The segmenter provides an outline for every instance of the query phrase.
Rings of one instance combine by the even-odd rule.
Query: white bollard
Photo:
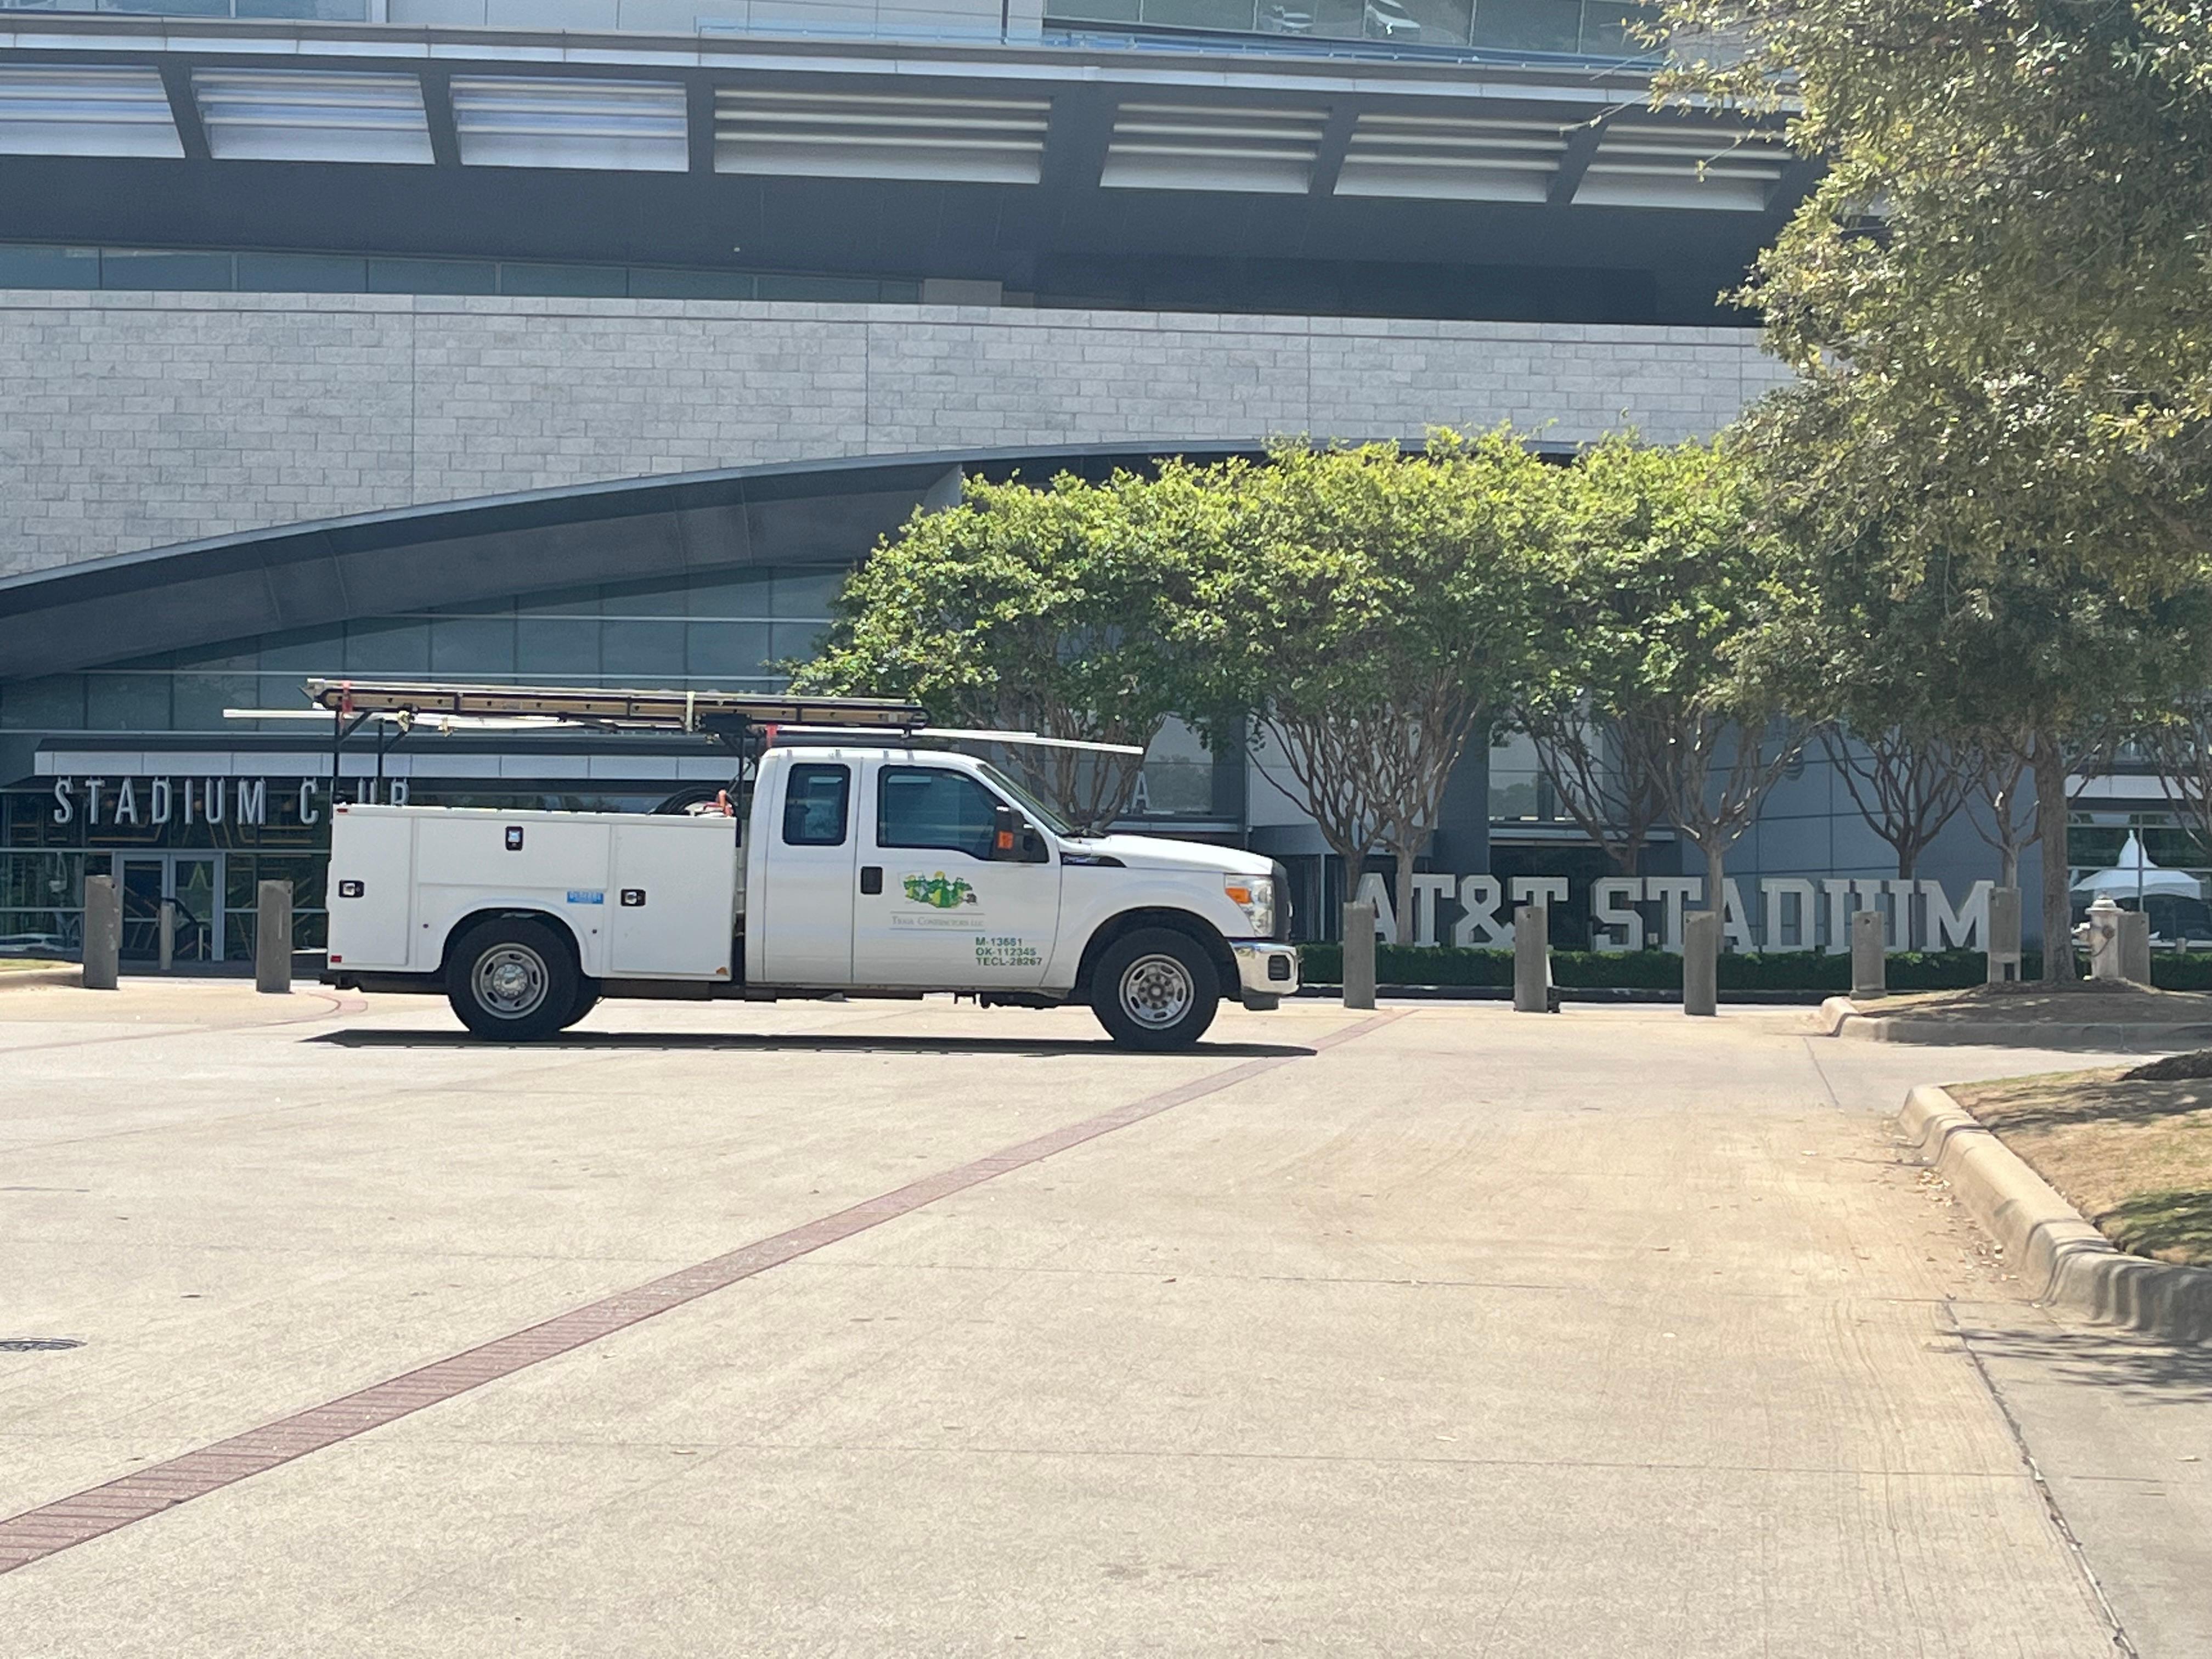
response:
[[[1683,963],[1683,1009],[1686,1015],[1715,1016],[1717,1012],[1717,964],[1721,939],[1722,915],[1716,910],[1699,910],[1685,915],[1682,923]]]
[[[1555,1012],[1552,1000],[1548,936],[1548,908],[1544,905],[1528,904],[1516,910],[1514,954],[1514,1008],[1517,1012]]]
[[[1851,945],[1852,997],[1879,997],[1886,994],[1886,922],[1877,909],[1865,908],[1852,913]]]
[[[1343,1006],[1349,1009],[1372,1010],[1376,1006],[1376,907],[1370,902],[1355,902],[1344,904],[1342,951]]]

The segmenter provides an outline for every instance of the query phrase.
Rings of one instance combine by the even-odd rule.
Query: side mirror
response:
[[[1000,802],[993,807],[994,830],[990,858],[998,861],[1018,861],[1022,855],[1020,844],[1023,832],[1027,827],[1014,809]]]

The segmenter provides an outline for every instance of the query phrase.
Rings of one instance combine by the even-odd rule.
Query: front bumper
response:
[[[1247,1009],[1263,1011],[1275,1008],[1282,996],[1294,994],[1299,988],[1297,953],[1294,945],[1261,941],[1231,941],[1231,950],[1238,969],[1240,1000]]]

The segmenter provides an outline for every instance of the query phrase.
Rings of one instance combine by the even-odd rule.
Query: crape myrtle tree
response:
[[[1893,851],[1898,878],[1909,881],[1916,877],[1919,856],[1965,805],[1978,781],[1972,748],[1939,728],[1917,723],[1875,724],[1884,717],[1880,711],[1869,711],[1859,717],[1821,726],[1820,735],[1836,773],[1864,821]]]
[[[1440,431],[1415,455],[1390,444],[1333,449],[1279,445],[1266,464],[1166,470],[1162,487],[1212,492],[1229,509],[1198,545],[1183,636],[1203,669],[1208,708],[1241,708],[1276,744],[1286,776],[1273,780],[1311,815],[1356,891],[1370,854],[1379,848],[1395,861],[1399,940],[1412,939],[1411,875],[1440,815],[1447,781],[1472,740],[1485,742],[1518,690],[1530,650],[1534,551],[1547,534],[1554,489],[1549,470],[1509,430],[1471,437]]]
[[[1982,753],[1971,770],[2002,804],[1991,825],[1996,840],[2039,841],[2044,849],[2041,904],[2046,981],[2064,982],[2074,977],[2066,853],[2069,778],[2144,709],[2169,702],[2176,688],[2206,684],[2212,610],[2203,586],[2146,587],[2068,552],[2049,553],[2023,511],[2023,541],[1972,559],[1927,543],[1926,500],[1973,489],[1977,468],[1937,449],[1897,454],[1863,442],[1857,453],[1869,465],[1878,453],[1886,476],[1869,486],[1832,462],[1854,439],[1836,440],[1834,427],[1853,428],[1858,412],[1848,390],[1815,381],[1772,397],[1743,424],[1767,523],[1789,550],[1792,604],[1787,625],[1760,641],[1807,705],[1883,710],[1909,728],[1953,734]],[[2033,836],[2017,835],[2020,772],[2034,785]]]
[[[1744,467],[1718,444],[1649,447],[1620,435],[1592,447],[1559,476],[1559,529],[1542,570],[1537,661],[1516,711],[1563,805],[1623,870],[1629,870],[1654,823],[1671,819],[1705,856],[1708,906],[1722,908],[1726,854],[1802,747],[1805,732],[1759,653],[1746,648],[1787,602],[1778,585],[1777,547],[1755,526]]]
[[[794,687],[813,692],[912,696],[943,725],[1006,730],[1145,748],[1185,700],[1168,605],[1191,532],[1173,514],[1206,504],[1189,490],[1160,494],[1145,479],[1121,473],[1102,485],[1063,474],[1046,487],[970,479],[957,506],[916,514],[848,579],[838,598],[833,626],[817,659],[796,668]],[[1020,769],[1077,827],[1096,831],[1125,810],[1142,757],[1046,748],[1020,750]]]

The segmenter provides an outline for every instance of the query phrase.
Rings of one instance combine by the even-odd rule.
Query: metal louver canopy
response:
[[[722,691],[482,685],[430,682],[315,678],[304,683],[309,701],[337,714],[399,714],[483,718],[538,716],[605,727],[678,732],[713,732],[742,725],[817,726],[908,731],[927,724],[927,713],[918,704],[903,700],[833,696],[761,696]]]

